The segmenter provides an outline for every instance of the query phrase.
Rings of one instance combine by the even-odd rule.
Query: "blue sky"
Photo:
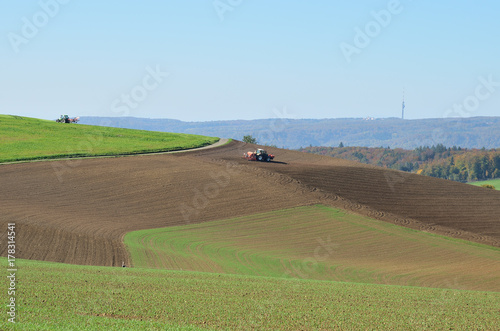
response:
[[[0,15],[0,48],[2,59],[0,66],[0,112],[55,120],[61,113],[73,116],[128,116],[196,121],[285,117],[293,118],[400,117],[402,94],[405,89],[406,119],[467,116],[500,116],[500,45],[498,37],[500,30],[500,3],[493,1],[445,1],[437,2],[421,0],[359,1],[210,0],[196,1],[97,1],[70,0],[14,1],[2,0]]]

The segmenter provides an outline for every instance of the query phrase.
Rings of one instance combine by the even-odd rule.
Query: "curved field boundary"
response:
[[[129,232],[124,238],[135,267],[201,271],[259,276],[290,277],[309,279],[347,281],[355,282],[500,291],[500,249],[412,230],[327,207],[318,205],[294,208],[199,224]]]

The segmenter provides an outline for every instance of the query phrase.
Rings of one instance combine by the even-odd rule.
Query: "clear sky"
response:
[[[16,1],[0,0],[0,113],[54,119],[63,114],[74,116],[128,116],[196,121],[285,117],[292,118],[400,117],[403,88],[405,92],[406,118],[410,119],[455,116],[500,116],[500,1],[441,1],[419,0],[362,1],[236,0],[121,1],[66,0]]]

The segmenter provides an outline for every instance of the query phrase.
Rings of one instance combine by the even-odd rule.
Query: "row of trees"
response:
[[[463,149],[459,147],[446,147],[441,144],[434,146],[422,146],[413,150],[395,149],[386,148],[382,147],[378,148],[356,147],[310,147],[298,149],[301,151],[341,158],[409,172],[414,172],[419,174],[458,181],[462,182],[500,178],[500,150],[494,149]]]
[[[500,152],[494,151],[469,151],[464,153],[456,155],[453,155],[445,159],[440,160],[423,164],[419,170],[419,173],[430,176],[458,181],[462,182],[484,180],[500,178]]]

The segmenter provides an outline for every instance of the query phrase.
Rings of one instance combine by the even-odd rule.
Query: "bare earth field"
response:
[[[122,238],[129,231],[195,223],[224,219],[286,208],[320,203],[403,226],[500,247],[500,192],[448,181],[397,172],[332,158],[279,149],[270,149],[276,156],[276,162],[267,163],[249,162],[241,158],[243,152],[254,149],[254,146],[235,141],[227,145],[212,149],[175,154],[147,155],[99,159],[72,160],[0,165],[0,198],[1,206],[0,227],[6,229],[8,221],[16,224],[16,257],[79,264],[115,266],[130,262]],[[2,246],[1,256],[7,256],[6,247]],[[5,240],[6,231],[1,231],[0,241]]]

